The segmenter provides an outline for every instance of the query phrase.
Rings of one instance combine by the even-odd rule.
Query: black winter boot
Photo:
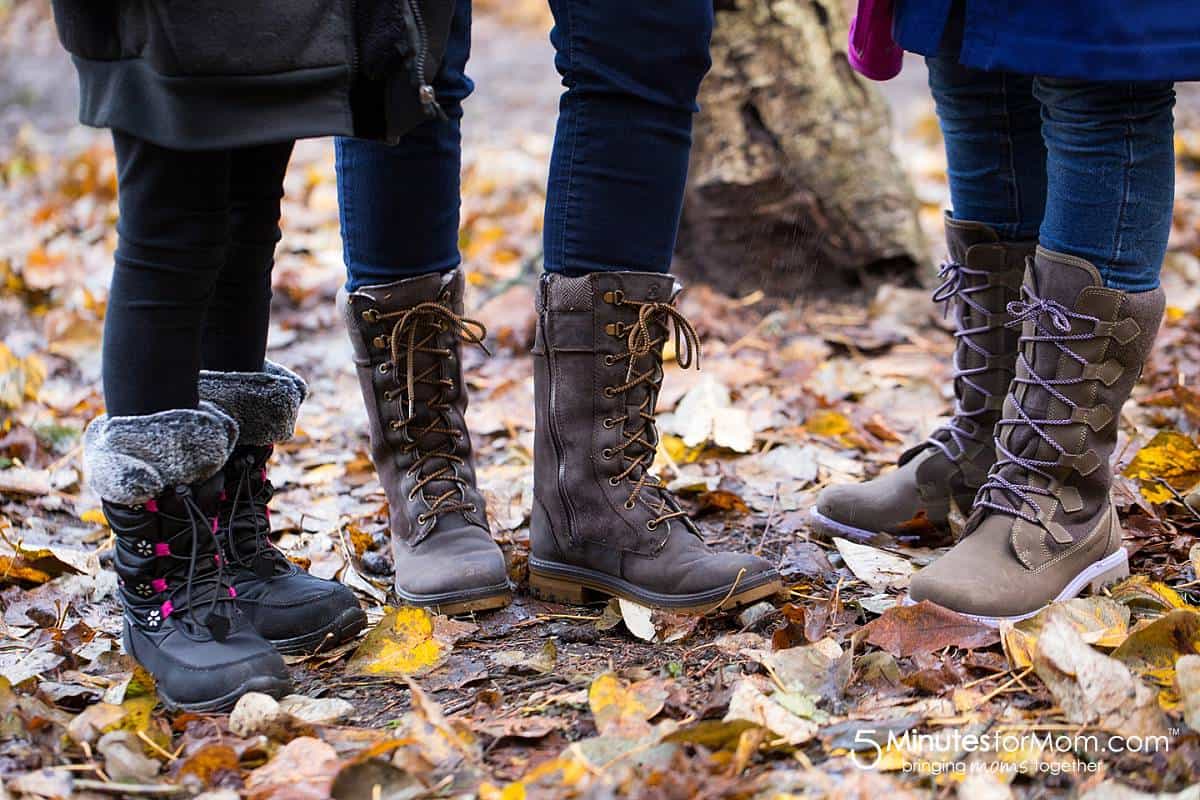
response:
[[[292,438],[299,407],[307,392],[305,381],[284,367],[267,361],[263,371],[252,373],[203,371],[200,377],[200,395],[232,415],[239,427],[238,443],[224,468],[225,491],[220,495],[217,532],[228,564],[232,583],[259,633],[284,654],[312,653],[353,639],[366,624],[366,616],[352,591],[341,583],[312,576],[287,559],[270,541],[270,502],[274,489],[267,476],[266,465],[275,443]]]
[[[198,410],[174,410],[143,416],[98,418],[86,429],[84,451],[89,483],[102,498],[104,512],[116,539],[114,559],[124,606],[124,641],[126,650],[154,676],[160,698],[169,708],[203,712],[227,711],[245,692],[256,691],[282,697],[291,685],[280,655],[256,632],[236,602],[237,592],[226,574],[215,536],[217,507],[225,480],[221,469],[237,437],[237,424],[215,406],[203,402]]]

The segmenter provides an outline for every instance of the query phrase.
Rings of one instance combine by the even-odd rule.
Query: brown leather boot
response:
[[[1018,333],[1006,325],[1011,319],[1006,306],[1019,298],[1026,260],[1033,255],[1036,242],[1003,243],[991,228],[979,223],[954,219],[947,215],[945,222],[949,258],[941,273],[945,280],[932,297],[954,311],[957,328],[954,381],[956,407],[952,421],[900,457],[898,468],[865,483],[829,486],[821,492],[812,514],[814,529],[823,534],[863,541],[881,534],[920,544],[934,544],[951,538],[949,520],[953,503],[966,515],[996,458],[992,438],[1015,367]]]
[[[357,370],[369,420],[372,457],[388,499],[393,547],[395,593],[405,602],[453,614],[503,607],[512,600],[503,554],[491,537],[485,503],[476,486],[471,444],[464,418],[468,400],[462,378],[461,341],[482,345],[485,333],[481,324],[463,317],[463,275],[458,269],[444,275],[437,273],[338,295],[353,345]]]
[[[1089,586],[1094,588],[1128,575],[1127,555],[1121,545],[1122,532],[1109,495],[1112,473],[1109,460],[1115,447],[1120,414],[1149,353],[1165,308],[1162,289],[1134,294],[1104,287],[1099,272],[1087,260],[1038,248],[1021,300],[1013,306],[1016,322],[1022,325],[1018,366],[995,437],[998,460],[979,494],[963,540],[938,561],[919,572],[911,581],[910,596],[913,601],[928,600],[991,624],[1028,618],[1051,602],[1075,596]]]
[[[600,272],[576,278],[547,274],[539,288],[539,320],[534,350],[536,387],[535,498],[531,527],[530,587],[536,595],[568,603],[582,603],[594,594],[619,596],[647,606],[699,613],[742,604],[776,593],[782,585],[769,563],[754,556],[709,551],[697,529],[661,482],[649,472],[658,440],[654,412],[662,378],[663,343],[674,334],[679,365],[686,368],[699,358],[699,344],[692,326],[672,304],[679,288],[671,275],[634,272]]]

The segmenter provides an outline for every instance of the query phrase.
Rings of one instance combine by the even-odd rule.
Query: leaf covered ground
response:
[[[387,604],[391,570],[384,500],[366,454],[365,420],[333,297],[342,277],[330,143],[302,143],[288,175],[269,356],[305,374],[312,388],[295,439],[279,449],[271,480],[281,489],[272,507],[280,547],[319,576],[341,578],[357,590],[375,625],[363,639],[337,651],[291,660],[297,694],[281,702],[251,695],[229,716],[170,715],[157,706],[149,678],[121,653],[109,530],[80,474],[80,431],[101,408],[98,352],[116,217],[114,163],[106,134],[73,126],[72,75],[39,2],[0,5],[0,509],[0,798],[187,796],[273,798],[545,797],[747,798],[908,796],[1121,798],[1168,792],[1200,798],[1200,418],[1200,104],[1186,94],[1180,110],[1178,208],[1164,277],[1170,308],[1152,360],[1122,423],[1116,494],[1136,575],[1102,597],[1080,598],[999,634],[933,605],[897,606],[912,572],[938,555],[891,539],[861,545],[812,539],[805,517],[821,485],[878,475],[947,413],[951,339],[925,288],[884,284],[839,297],[725,297],[693,285],[681,303],[705,339],[701,371],[669,369],[661,401],[663,440],[658,466],[714,544],[764,553],[786,577],[787,594],[736,613],[698,619],[651,613],[631,604],[573,608],[534,600],[525,593],[532,458],[532,302],[556,85],[534,4],[480,5],[473,61],[479,92],[468,107],[462,242],[473,306],[489,330],[493,357],[468,352],[472,430],[493,526],[519,591],[511,608],[475,618],[449,619]],[[903,98],[897,140],[922,202],[922,219],[933,242],[945,200],[944,163],[928,106],[916,91]]]

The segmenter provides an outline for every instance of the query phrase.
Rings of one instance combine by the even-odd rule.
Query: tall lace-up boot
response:
[[[1033,255],[1035,242],[1003,243],[990,226],[946,217],[945,223],[949,257],[940,274],[944,280],[932,297],[953,312],[956,325],[954,388],[956,403],[953,418],[925,441],[901,455],[898,468],[864,483],[829,486],[821,492],[812,514],[814,527],[822,534],[863,541],[881,534],[921,544],[934,544],[950,538],[949,518],[955,504],[965,516],[995,459],[992,437],[1001,413],[1004,395],[1015,371],[1017,332],[1006,325],[1011,319],[1006,306],[1018,299],[1027,259]]]
[[[928,600],[991,624],[1028,618],[1054,600],[1069,598],[1128,575],[1127,555],[1121,545],[1122,531],[1109,495],[1112,476],[1110,460],[1115,448],[1120,412],[1140,375],[1165,310],[1162,289],[1133,294],[1104,287],[1099,271],[1087,260],[1038,248],[1020,301],[1013,304],[1014,325],[1021,325],[1020,356],[995,440],[998,459],[977,498],[964,538],[940,559],[919,572],[910,583],[910,600]]]
[[[432,274],[339,294],[338,303],[350,332],[358,375],[368,415],[372,457],[388,499],[395,569],[394,588],[401,601],[453,614],[497,608],[508,604],[512,598],[503,555],[491,536],[485,503],[476,485],[471,444],[464,417],[468,401],[461,366],[461,344],[464,340],[481,346],[486,332],[478,322],[464,318],[462,271],[455,270],[445,274]]]
[[[124,649],[154,676],[160,698],[169,708],[205,712],[228,710],[245,692],[256,691],[282,697],[291,686],[281,655],[257,633],[239,607],[237,593],[224,568],[215,533],[218,504],[225,483],[222,468],[233,449],[238,434],[237,423],[215,406],[204,402],[197,410],[172,410],[144,416],[100,417],[88,427],[84,440],[85,465],[90,485],[102,497],[104,513],[115,536],[114,562],[124,609]]]
[[[329,648],[353,638],[366,625],[366,617],[351,589],[337,582],[313,577],[286,558],[272,543],[269,504],[275,491],[267,475],[267,464],[274,445],[292,438],[299,409],[308,389],[303,379],[278,364],[267,362],[261,372],[201,372],[199,383],[200,396],[226,411],[239,425],[238,441],[224,468],[225,487],[218,508],[218,536],[224,552],[231,581],[256,629],[283,654],[303,654]]]
[[[539,315],[535,347],[535,499],[531,525],[530,587],[536,595],[578,604],[593,595],[622,597],[652,607],[699,613],[744,604],[777,592],[782,587],[778,574],[761,557],[710,551],[697,528],[650,469],[658,441],[654,410],[663,378],[663,344],[674,334],[678,363],[685,369],[699,360],[699,344],[692,326],[673,305],[679,288],[671,275],[634,272],[603,272],[575,278],[550,274],[544,276],[538,293]]]

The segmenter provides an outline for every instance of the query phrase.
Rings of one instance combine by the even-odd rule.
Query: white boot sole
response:
[[[1112,554],[1090,565],[1075,576],[1055,598],[1052,602],[1058,602],[1079,596],[1087,586],[1094,592],[1098,592],[1106,586],[1129,576],[1128,553],[1123,547]],[[1048,604],[1027,613],[1011,616],[992,616],[978,615],[960,612],[964,616],[993,628],[999,627],[1003,623],[1015,623],[1035,616],[1046,608]],[[916,601],[907,595],[902,602],[905,605],[915,605]]]

